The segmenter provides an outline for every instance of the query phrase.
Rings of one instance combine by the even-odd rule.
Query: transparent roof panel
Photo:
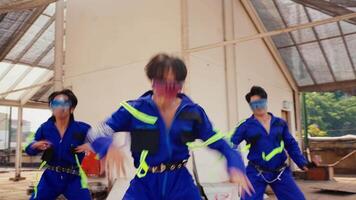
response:
[[[353,35],[345,36],[345,39],[350,50],[351,56],[352,59],[354,64],[356,64],[356,36],[355,34]],[[354,70],[356,71],[356,66],[354,66]]]
[[[289,45],[294,45],[294,44],[290,36],[290,34],[286,33],[284,34],[283,34],[276,36],[272,36],[272,40],[273,40],[275,44],[278,48],[282,47],[291,46]]]
[[[8,72],[11,66],[11,64],[7,62],[0,62],[0,79],[5,76]]]
[[[0,79],[0,93],[6,92],[17,80],[22,73],[26,71],[27,68],[28,70],[28,66],[17,64],[19,65],[14,65],[12,66],[10,71],[7,74],[1,81]]]
[[[42,77],[47,73],[50,71],[42,68],[33,67],[31,70],[14,89],[19,89],[23,88],[28,87],[35,84],[41,83],[41,77]],[[29,89],[27,90],[23,90],[18,92],[12,93],[11,93],[5,97],[6,99],[15,100],[19,100],[21,96],[25,94],[27,92],[31,90]]]
[[[324,46],[325,52],[329,60],[334,73],[336,78],[338,81],[355,79],[355,75],[353,74],[353,70],[351,64],[351,63],[347,54],[345,46],[341,38],[336,38],[334,39],[326,40],[322,41],[322,45]]]
[[[356,79],[354,66],[356,62],[356,25],[350,23],[345,21],[341,21],[317,26],[313,28],[301,29],[288,33],[272,36],[272,39],[280,54],[290,71],[299,86],[314,85],[326,83],[330,83],[347,80],[354,80]],[[272,0],[268,1],[254,0],[250,0],[266,29],[270,31],[326,19],[334,17],[324,13],[331,13],[321,6],[316,5],[313,8],[305,7],[301,4],[297,3],[293,0]],[[339,6],[356,11],[356,7],[346,7],[347,2],[343,1]],[[343,41],[343,36],[345,37],[349,48],[347,48]]]
[[[322,53],[318,44],[318,43],[314,42],[314,43],[305,44],[299,46],[301,52],[311,72],[317,83],[322,83],[331,82],[334,80],[333,79],[327,65],[327,63]]]
[[[7,13],[4,18],[0,21],[0,47],[1,47],[7,43],[11,38],[15,32],[19,30],[24,24],[29,17],[31,16],[32,12],[33,11],[26,10],[24,11]]]
[[[342,21],[340,22],[342,29],[343,33],[345,34],[356,33],[356,25],[351,24],[347,22]]]
[[[264,18],[261,18],[261,19],[265,25],[266,29],[269,31],[285,28],[285,26],[283,22],[279,12],[274,8],[276,8],[272,0],[270,1],[251,0],[252,3],[257,9],[258,14],[264,16]]]
[[[52,16],[55,14],[55,3],[51,3],[51,4],[47,6],[47,7],[43,13],[47,15]]]
[[[297,82],[299,86],[309,85],[313,84],[313,82],[310,76],[307,71],[305,66],[302,60],[297,51],[296,47],[290,47],[288,48],[284,48],[280,50],[280,53],[282,57],[286,63],[290,71],[291,71]]]
[[[12,49],[6,57],[6,59],[16,60],[24,49],[25,49],[34,38],[35,36],[43,27],[49,20],[50,18],[46,16],[42,15],[40,15],[34,23],[27,31],[23,36]]]
[[[48,28],[36,41],[27,52],[20,60],[22,62],[27,63],[31,63],[38,58],[47,47],[51,44],[54,39],[54,23],[52,23]]]
[[[50,67],[53,64],[54,60],[54,48],[52,48],[47,54],[39,63],[40,66]]]
[[[340,32],[337,24],[336,22],[334,23],[330,23],[314,27],[317,33],[317,34],[320,39],[327,38],[340,35]],[[306,8],[307,12],[312,20],[313,21],[314,21],[322,20],[327,19],[332,17],[325,14],[315,10],[314,9]]]
[[[11,12],[4,15],[0,15],[0,48],[2,48],[10,42],[14,43],[14,45],[6,56],[2,63],[0,61],[0,93],[2,93],[31,86],[31,85],[41,83],[48,80],[48,78],[53,76],[53,70],[42,68],[52,66],[54,59],[54,22],[53,18],[55,11],[55,3],[52,3],[38,16],[28,29],[24,29],[24,24],[29,24],[30,17],[33,16],[35,9],[18,12]],[[32,89],[27,89],[1,96],[0,98],[4,98],[7,100],[19,100],[25,96]],[[47,92],[52,86],[44,86],[39,88],[39,92]],[[14,39],[14,35],[21,36],[16,42]],[[42,98],[42,94],[38,94],[38,99]],[[47,90],[42,90],[43,88]]]

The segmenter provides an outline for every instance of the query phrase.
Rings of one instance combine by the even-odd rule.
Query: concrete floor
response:
[[[26,171],[22,173],[22,177],[26,177],[26,179],[18,182],[14,182],[9,180],[10,177],[14,177],[14,172],[8,172],[0,173],[0,200],[26,200],[30,197],[26,193],[27,188],[34,182],[36,174],[40,173],[38,172],[30,171]],[[313,189],[312,187],[324,185],[331,185],[336,182],[324,182],[308,181],[298,180],[299,185],[305,194],[308,200],[356,200],[356,194],[350,195],[335,193],[324,193],[317,189]],[[356,176],[351,177],[337,177],[336,180],[338,182],[346,185],[353,184],[356,186]],[[271,194],[269,200],[276,200],[276,198]]]

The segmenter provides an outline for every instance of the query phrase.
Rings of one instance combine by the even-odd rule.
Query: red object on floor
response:
[[[82,167],[85,172],[86,172],[87,176],[94,177],[99,177],[100,175],[100,160],[97,160],[96,158],[96,154],[94,152],[90,152],[86,154],[82,162]]]

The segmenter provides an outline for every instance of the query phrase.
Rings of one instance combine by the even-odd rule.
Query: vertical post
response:
[[[21,177],[21,170],[22,152],[22,137],[23,119],[23,107],[22,106],[18,107],[17,128],[16,146],[15,165],[15,177],[9,180],[17,181],[25,179],[26,178]]]
[[[225,76],[226,85],[227,105],[228,125],[228,129],[232,129],[238,120],[237,95],[237,78],[236,67],[235,44],[224,45]],[[232,0],[223,0],[223,25],[224,41],[235,40],[234,29],[233,2]]]
[[[54,90],[61,90],[63,87],[63,59],[64,61],[63,48],[64,28],[64,0],[59,0],[56,2],[55,17],[55,51],[54,72]]]
[[[11,138],[12,128],[11,130],[12,126],[12,108],[10,105],[9,110],[9,116],[8,131],[8,150],[9,154],[10,154],[12,153],[10,153],[11,151]],[[9,155],[9,157],[11,156]]]
[[[188,19],[188,0],[181,0],[181,56],[185,63],[188,69],[188,75],[185,82],[184,87],[184,91],[186,94],[190,94],[190,58],[189,60],[190,56],[189,52],[187,52],[187,49],[189,49],[189,38]]]
[[[294,105],[295,122],[296,130],[297,134],[296,135],[299,139],[299,141],[298,141],[301,148],[302,148],[303,140],[302,122],[301,116],[302,110],[300,95],[300,92],[296,91],[293,91]]]
[[[304,126],[304,149],[307,149],[309,145],[308,136],[308,123],[307,112],[306,99],[306,95],[304,91],[302,95],[303,105],[303,110]]]

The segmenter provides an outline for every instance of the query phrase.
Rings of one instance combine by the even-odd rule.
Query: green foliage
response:
[[[311,127],[315,134],[318,132],[317,129],[322,130],[327,132],[327,135],[334,136],[349,134],[356,134],[356,96],[349,96],[341,92],[329,93],[320,93],[315,92],[311,93],[306,93],[306,100],[308,124],[308,131]],[[321,134],[320,131],[318,134]]]
[[[312,124],[308,126],[308,132],[311,136],[318,137],[327,136],[327,133],[326,132],[319,129],[318,125],[314,124]]]

